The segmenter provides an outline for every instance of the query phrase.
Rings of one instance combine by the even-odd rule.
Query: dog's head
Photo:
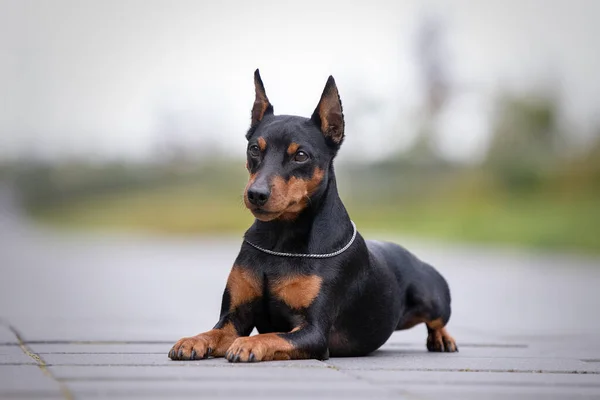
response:
[[[258,70],[256,70],[254,76],[256,96],[252,111],[251,126],[246,136],[248,140],[247,155],[247,167],[250,173],[250,178],[244,192],[244,203],[256,218],[262,221],[280,220],[294,220],[310,203],[312,198],[319,195],[327,187],[330,171],[330,166],[344,138],[344,121],[342,105],[334,79],[330,75],[320,100],[311,118],[306,118],[295,116],[274,116],[273,107],[269,101]]]

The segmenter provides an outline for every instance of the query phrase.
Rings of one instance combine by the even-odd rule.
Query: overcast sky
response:
[[[252,72],[259,66],[270,99],[277,113],[309,116],[316,105],[328,74],[334,74],[347,111],[347,153],[377,158],[407,144],[414,135],[415,112],[422,99],[415,53],[415,36],[424,18],[433,16],[443,23],[449,74],[459,90],[443,116],[440,144],[449,157],[468,159],[477,156],[485,146],[491,112],[491,96],[502,88],[524,91],[553,82],[562,97],[566,119],[588,134],[600,121],[600,53],[598,44],[600,1],[533,0],[347,1],[230,1],[76,0],[0,1],[0,157],[29,153],[51,158],[78,155],[89,157],[146,157],[157,152],[165,143],[180,142],[211,152],[215,147],[241,157],[253,96]],[[379,105],[371,116],[356,108],[361,99]]]

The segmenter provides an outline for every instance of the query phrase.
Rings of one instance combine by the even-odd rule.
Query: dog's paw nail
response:
[[[168,357],[171,359],[175,358],[174,357],[174,349],[171,349],[168,354]]]
[[[180,349],[178,353],[178,358],[181,359],[183,354],[183,349]]]
[[[249,362],[254,362],[255,360],[255,355],[252,353],[251,353],[248,359]]]
[[[194,350],[192,350],[190,358],[190,360],[194,360],[196,355],[196,351]]]
[[[234,358],[233,356],[233,362],[239,362],[240,360],[240,356],[238,353],[237,356],[236,354]]]
[[[209,358],[210,354],[211,355],[213,351],[213,349],[209,347],[206,351],[204,355],[204,358]]]

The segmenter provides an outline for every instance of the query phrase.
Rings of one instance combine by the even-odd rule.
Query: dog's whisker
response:
[[[307,200],[308,205],[309,207],[312,206],[312,201],[310,197],[306,194],[305,196],[304,194],[304,198],[308,199]]]

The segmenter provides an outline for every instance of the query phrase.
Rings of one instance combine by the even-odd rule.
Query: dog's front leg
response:
[[[328,359],[327,337],[321,328],[313,325],[302,328],[286,333],[269,333],[246,337],[240,337],[235,340],[224,356],[231,362],[246,362],[299,359]]]
[[[169,353],[169,357],[173,360],[195,360],[211,357],[223,357],[226,351],[239,336],[248,336],[254,327],[254,310],[262,295],[262,283],[251,270],[235,264],[230,273],[222,299],[221,314],[220,319],[213,329],[195,336],[182,338],[173,346]]]
[[[332,322],[330,316],[335,314],[331,286],[324,283],[321,277],[314,275],[299,275],[281,278],[270,283],[269,288],[273,298],[281,301],[286,304],[295,316],[296,321],[303,321],[289,332],[259,334],[255,336],[237,338],[232,344],[225,355],[230,362],[244,362],[297,359],[328,359],[328,334],[331,329]]]

